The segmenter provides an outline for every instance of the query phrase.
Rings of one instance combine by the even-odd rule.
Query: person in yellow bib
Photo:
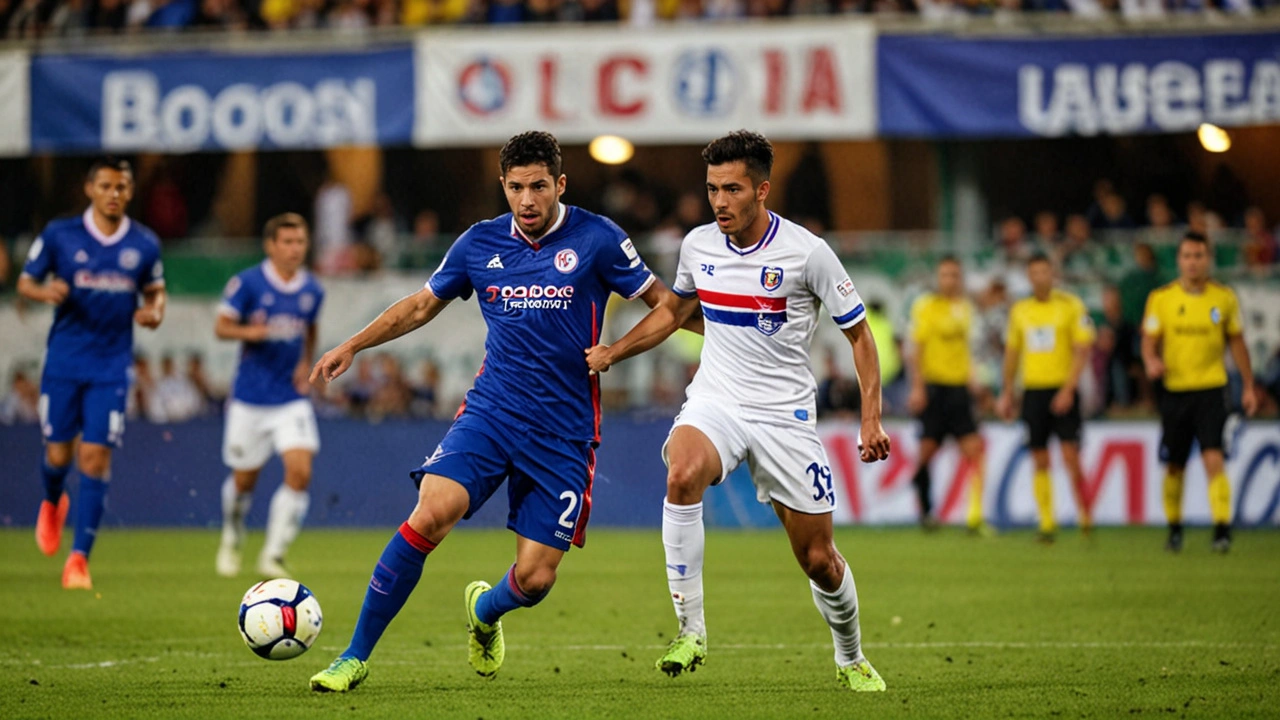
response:
[[[1177,258],[1179,279],[1149,293],[1143,324],[1142,355],[1148,378],[1164,381],[1158,403],[1162,421],[1161,459],[1165,462],[1164,503],[1170,530],[1166,550],[1179,553],[1183,545],[1182,502],[1185,469],[1193,440],[1198,442],[1207,478],[1213,531],[1212,549],[1223,554],[1230,549],[1231,487],[1224,466],[1224,429],[1227,419],[1225,351],[1228,345],[1242,378],[1242,408],[1248,416],[1256,410],[1257,398],[1238,300],[1231,289],[1210,279],[1210,247],[1206,236],[1190,231],[1180,240]]]
[[[962,268],[955,256],[945,256],[939,263],[937,271],[937,292],[921,295],[912,306],[909,350],[905,359],[910,388],[908,410],[921,419],[921,430],[918,463],[913,480],[919,500],[922,527],[929,531],[938,525],[932,511],[931,483],[929,465],[948,435],[954,437],[970,471],[970,500],[966,524],[974,534],[989,534],[990,528],[984,523],[982,502],[984,470],[983,444],[975,419],[969,385],[971,374],[970,342],[975,308],[964,295]]]
[[[1014,418],[1013,389],[1015,378],[1020,372],[1023,386],[1022,419],[1027,423],[1028,443],[1034,466],[1033,489],[1040,516],[1038,540],[1047,543],[1053,542],[1057,527],[1054,513],[1048,441],[1051,434],[1058,438],[1064,463],[1068,471],[1078,508],[1080,529],[1088,535],[1093,525],[1083,494],[1083,477],[1079,456],[1081,420],[1077,387],[1096,334],[1086,307],[1079,297],[1055,288],[1053,267],[1045,255],[1037,254],[1028,261],[1027,272],[1034,294],[1015,303],[1010,312],[1007,330],[1002,392],[997,402],[997,411],[1006,421]]]

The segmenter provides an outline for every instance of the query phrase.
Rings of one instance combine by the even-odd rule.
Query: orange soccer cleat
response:
[[[62,585],[64,589],[77,589],[92,590],[92,583],[87,564],[87,558],[81,553],[73,551],[68,558],[63,570]]]
[[[52,556],[58,551],[63,530],[69,510],[69,496],[64,492],[56,504],[46,500],[42,501],[39,512],[35,533],[37,545],[45,555]]]

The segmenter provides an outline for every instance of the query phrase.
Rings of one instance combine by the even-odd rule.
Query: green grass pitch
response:
[[[1278,717],[1280,705],[1280,532],[1240,532],[1229,556],[1210,555],[1208,530],[1193,530],[1181,557],[1162,553],[1163,533],[1155,529],[1103,529],[1089,541],[1067,531],[1053,547],[1038,546],[1026,532],[975,540],[953,530],[926,536],[912,529],[841,529],[836,540],[856,572],[865,652],[888,682],[888,693],[855,695],[835,685],[830,637],[780,531],[709,532],[705,578],[710,645],[709,662],[693,674],[670,680],[652,667],[674,628],[658,531],[592,530],[587,549],[569,554],[556,587],[542,606],[506,617],[507,663],[492,682],[474,676],[467,664],[461,591],[468,580],[499,578],[514,556],[514,537],[506,531],[458,530],[429,558],[423,581],[372,657],[369,681],[346,696],[310,693],[306,680],[346,646],[375,559],[392,531],[305,531],[291,553],[298,575],[317,595],[327,618],[316,648],[295,661],[261,661],[244,647],[234,627],[238,600],[255,578],[223,580],[212,573],[216,536],[209,532],[105,529],[92,560],[95,592],[66,592],[58,587],[62,559],[40,556],[27,529],[0,531],[0,718],[533,718],[675,717],[722,718]],[[262,540],[252,537],[247,561]]]

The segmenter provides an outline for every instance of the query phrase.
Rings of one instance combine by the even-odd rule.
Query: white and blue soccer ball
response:
[[[238,619],[239,632],[248,647],[261,657],[272,660],[285,660],[299,656],[311,647],[321,632],[323,620],[320,605],[311,590],[292,579],[273,579],[258,583],[249,589],[242,598]]]

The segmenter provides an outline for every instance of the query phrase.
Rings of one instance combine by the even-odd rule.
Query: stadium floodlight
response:
[[[589,152],[592,158],[603,164],[618,165],[625,163],[634,156],[634,146],[630,141],[622,137],[613,135],[603,135],[595,138],[589,144]]]
[[[1202,123],[1197,130],[1197,136],[1203,148],[1208,152],[1217,153],[1225,152],[1231,148],[1231,139],[1228,133],[1221,127],[1208,123]]]

